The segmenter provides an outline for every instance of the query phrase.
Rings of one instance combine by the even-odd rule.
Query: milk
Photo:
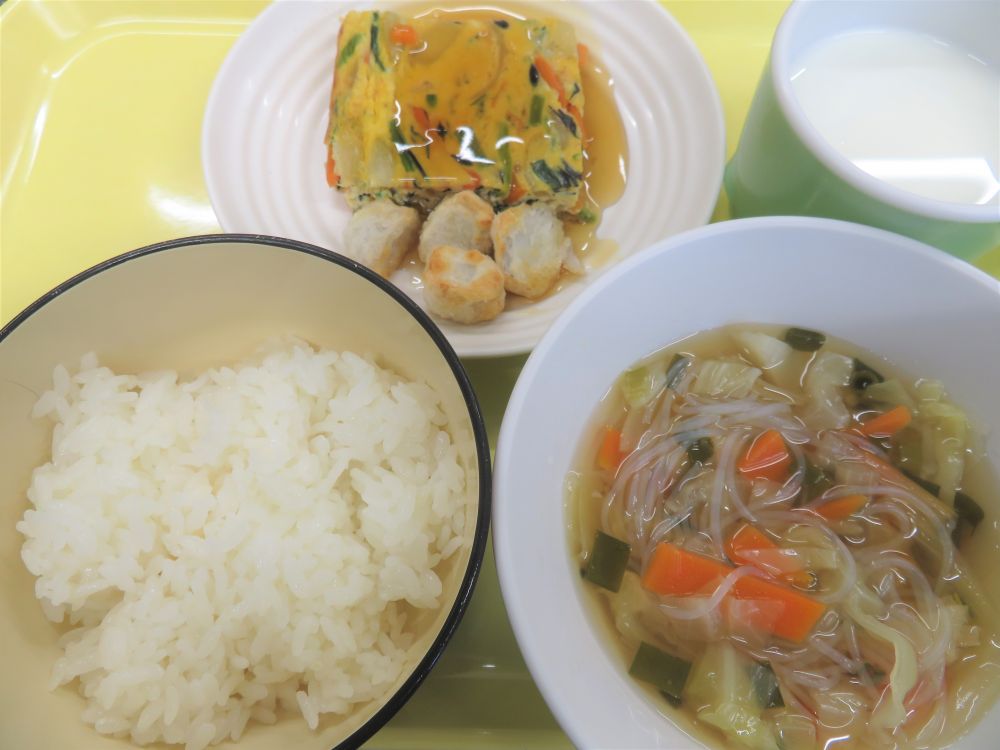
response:
[[[860,168],[881,180],[918,195],[955,203],[1000,205],[1000,70],[964,51],[928,35],[898,30],[852,32],[836,36],[815,45],[797,60],[791,80],[793,90],[807,116],[822,136]]]

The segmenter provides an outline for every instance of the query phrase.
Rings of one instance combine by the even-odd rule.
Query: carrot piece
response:
[[[414,106],[413,109],[414,118],[424,133],[433,129],[430,120],[428,112],[424,109],[420,107]]]
[[[719,561],[689,552],[680,547],[663,541],[656,548],[642,576],[642,585],[648,590],[665,595],[688,596],[702,591],[711,584],[716,584],[732,571],[731,567]]]
[[[535,69],[545,82],[549,85],[559,98],[559,104],[565,109],[576,109],[569,101],[566,97],[566,90],[563,86],[558,74],[545,58],[540,55],[535,55]]]
[[[407,47],[415,47],[419,42],[419,38],[417,32],[412,26],[405,24],[395,24],[390,31],[390,40],[396,44]]]
[[[734,563],[754,566],[766,573],[803,587],[809,586],[812,582],[812,577],[803,564],[800,558],[779,547],[769,538],[752,525],[744,523],[727,541],[725,547],[726,554]]]
[[[482,184],[482,179],[478,172],[469,168],[463,168],[470,177],[470,181],[460,187],[463,190],[474,190]]]
[[[583,117],[580,111],[567,97],[562,81],[550,63],[542,55],[535,55],[534,65],[540,76],[557,94],[560,106],[573,117],[583,139]]]
[[[738,471],[749,479],[764,478],[776,481],[782,481],[787,478],[791,457],[782,437],[776,430],[770,429],[759,435],[739,461],[737,465]]]
[[[880,414],[862,423],[860,428],[862,433],[870,437],[883,438],[891,437],[909,424],[912,419],[912,414],[907,407],[900,405],[886,412]]]
[[[516,178],[512,178],[510,189],[506,198],[506,202],[509,206],[514,204],[527,193],[526,188],[524,188]]]
[[[549,62],[541,55],[536,55],[534,62],[535,67],[542,79],[557,93],[560,103],[564,105],[567,101],[564,87],[559,77]]]
[[[326,163],[326,178],[327,182],[330,187],[335,187],[339,184],[340,178],[336,173],[335,168],[335,164],[332,151],[332,145],[328,149],[328,155]]]
[[[582,114],[580,111],[572,102],[567,101],[563,103],[563,105],[569,114],[573,117],[577,124],[581,139],[585,139],[584,123]]]
[[[852,494],[826,502],[814,508],[815,512],[830,521],[840,521],[845,519],[861,510],[868,502],[868,497],[860,494]]]
[[[763,579],[748,576],[738,579],[726,598],[730,601],[737,600],[743,604],[739,610],[751,626],[794,642],[802,642],[826,610],[825,605],[797,591]],[[686,596],[702,592],[711,584],[717,584],[734,569],[718,561],[698,555],[666,542],[661,542],[654,552],[642,577],[642,584],[646,589],[662,595]]]
[[[577,48],[579,65],[582,69],[587,63],[589,58],[589,49],[586,44],[581,43],[577,43]]]
[[[597,457],[597,464],[602,469],[612,471],[616,470],[621,462],[622,456],[620,448],[621,432],[611,428],[607,428],[604,435]]]
[[[750,524],[744,523],[727,541],[725,547],[727,555],[730,559],[739,562],[746,562],[741,559],[742,553],[747,550],[772,549],[778,548],[771,539]]]
[[[752,626],[793,642],[801,642],[806,638],[826,611],[826,607],[820,602],[796,591],[762,579],[751,577],[745,577],[737,581],[732,590],[732,595],[739,600],[750,600],[760,603],[757,609],[744,609],[743,612]]]

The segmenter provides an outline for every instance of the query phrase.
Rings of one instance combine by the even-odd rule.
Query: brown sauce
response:
[[[567,222],[566,229],[578,254],[591,267],[603,265],[619,249],[614,240],[599,238],[597,232],[601,212],[618,201],[624,193],[627,180],[628,152],[624,125],[614,100],[613,79],[592,50],[581,71],[585,100],[584,120],[586,137],[584,187],[587,197],[587,206],[599,219],[591,223]]]
[[[597,51],[590,47],[580,70],[585,103],[583,115],[585,136],[584,143],[585,165],[583,187],[585,195],[584,214],[592,215],[593,221],[566,220],[563,225],[576,253],[588,269],[598,268],[610,261],[619,249],[615,240],[598,236],[602,212],[620,200],[626,188],[629,156],[625,128],[615,100],[613,75],[604,66]],[[403,7],[414,18],[435,14],[446,14],[471,20],[496,20],[505,17],[521,19],[531,15],[531,6],[522,6],[523,14],[498,6],[471,6],[440,2],[424,4],[420,2]],[[421,289],[422,264],[414,254],[405,258],[401,271],[410,278],[408,286]],[[565,272],[545,297],[557,293],[576,277]],[[515,309],[533,301],[510,295],[506,309]]]

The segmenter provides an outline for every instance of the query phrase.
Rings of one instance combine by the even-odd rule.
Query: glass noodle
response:
[[[599,408],[568,480],[571,541],[595,615],[636,679],[711,745],[732,749],[935,748],[950,743],[986,711],[1000,690],[1000,653],[995,588],[985,589],[966,560],[983,560],[977,548],[996,549],[996,523],[981,523],[996,509],[996,491],[968,420],[936,381],[895,378],[879,358],[812,330],[740,324],[702,334],[655,354],[624,372]]]

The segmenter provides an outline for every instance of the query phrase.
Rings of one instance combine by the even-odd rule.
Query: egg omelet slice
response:
[[[494,13],[465,14],[437,11],[408,20],[390,11],[349,12],[343,19],[336,52],[327,144],[327,178],[331,186],[345,193],[352,208],[379,197],[429,210],[450,193],[472,189],[498,209],[529,201],[545,202],[563,214],[575,214],[583,204],[584,139],[583,126],[584,99],[578,47],[572,26],[555,19],[519,19]]]

